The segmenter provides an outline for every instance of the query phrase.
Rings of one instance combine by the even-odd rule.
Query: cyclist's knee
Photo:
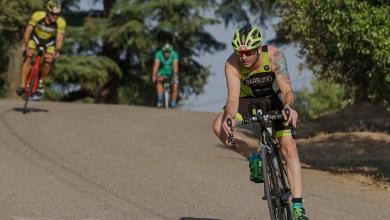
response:
[[[177,84],[172,84],[171,89],[172,87],[172,92],[176,92],[178,89],[178,88]]]
[[[288,159],[293,160],[298,159],[298,153],[296,145],[293,140],[286,140],[281,143],[281,145],[283,154],[286,159]]]
[[[222,129],[221,128],[222,120],[221,115],[218,115],[214,120],[212,124],[212,128],[215,134],[215,135],[219,137]]]
[[[45,53],[44,56],[45,65],[46,64],[51,65],[54,61],[54,54],[49,53]]]
[[[32,57],[25,56],[23,62],[24,65],[29,64],[30,65],[32,61]]]
[[[30,59],[31,60],[34,55],[35,51],[34,49],[28,48],[27,48],[25,52],[25,59]]]

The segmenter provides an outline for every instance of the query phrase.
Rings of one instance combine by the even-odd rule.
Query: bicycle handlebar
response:
[[[237,121],[237,126],[241,126],[247,124],[252,124],[258,122],[263,122],[267,120],[272,120],[270,121],[277,120],[284,119],[284,118],[283,114],[279,113],[269,113],[265,114],[257,115],[249,117],[245,117],[242,121]]]
[[[263,114],[260,112],[256,115],[248,117],[244,117],[242,121],[237,121],[237,126],[240,126],[248,124],[259,123],[264,124],[264,122],[269,121],[284,119],[284,118],[283,114],[278,111],[274,112],[270,112],[265,114]],[[291,132],[293,139],[296,139],[296,129],[297,128],[293,127],[291,128]],[[234,141],[234,136],[232,135],[231,134],[228,138],[233,145]],[[231,127],[232,130],[233,127],[230,119],[228,122],[228,126]],[[289,112],[287,108],[286,110],[286,114],[289,115]]]

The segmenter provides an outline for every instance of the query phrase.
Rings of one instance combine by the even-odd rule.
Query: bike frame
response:
[[[292,219],[292,214],[289,199],[291,192],[288,185],[286,169],[282,161],[282,155],[280,151],[280,147],[274,135],[274,130],[271,122],[274,120],[282,119],[283,115],[279,113],[275,114],[263,114],[261,110],[258,110],[254,117],[244,118],[243,122],[238,122],[238,126],[256,123],[260,125],[260,129],[259,134],[261,134],[259,141],[259,147],[257,151],[261,156],[263,165],[264,185],[264,195],[263,199],[267,200],[270,216],[272,220],[288,220]],[[234,137],[230,135],[229,140],[235,148],[235,145]]]
[[[28,80],[24,88],[24,96],[25,102],[24,106],[23,113],[27,113],[27,105],[29,100],[36,94],[38,87],[39,80],[41,77],[42,81],[44,78],[41,74],[40,66],[44,51],[44,47],[40,46],[39,48],[38,46],[38,53],[35,57],[34,65],[33,66],[28,76]]]

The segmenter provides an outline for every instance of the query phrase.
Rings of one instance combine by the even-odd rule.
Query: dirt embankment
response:
[[[367,104],[360,104],[323,117],[315,121],[311,121],[301,122],[298,133],[298,144],[301,161],[306,164],[316,169],[327,170],[333,172],[345,174],[357,178],[361,181],[367,183],[390,185],[390,114],[384,107]]]

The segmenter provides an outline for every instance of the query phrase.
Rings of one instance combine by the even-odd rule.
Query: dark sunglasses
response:
[[[50,12],[50,15],[53,16],[59,16],[61,14],[57,13]]]
[[[249,56],[251,56],[257,54],[257,49],[253,49],[251,50],[247,50],[239,51],[237,50],[235,51],[236,55],[240,57],[244,56],[244,55],[248,57]]]

